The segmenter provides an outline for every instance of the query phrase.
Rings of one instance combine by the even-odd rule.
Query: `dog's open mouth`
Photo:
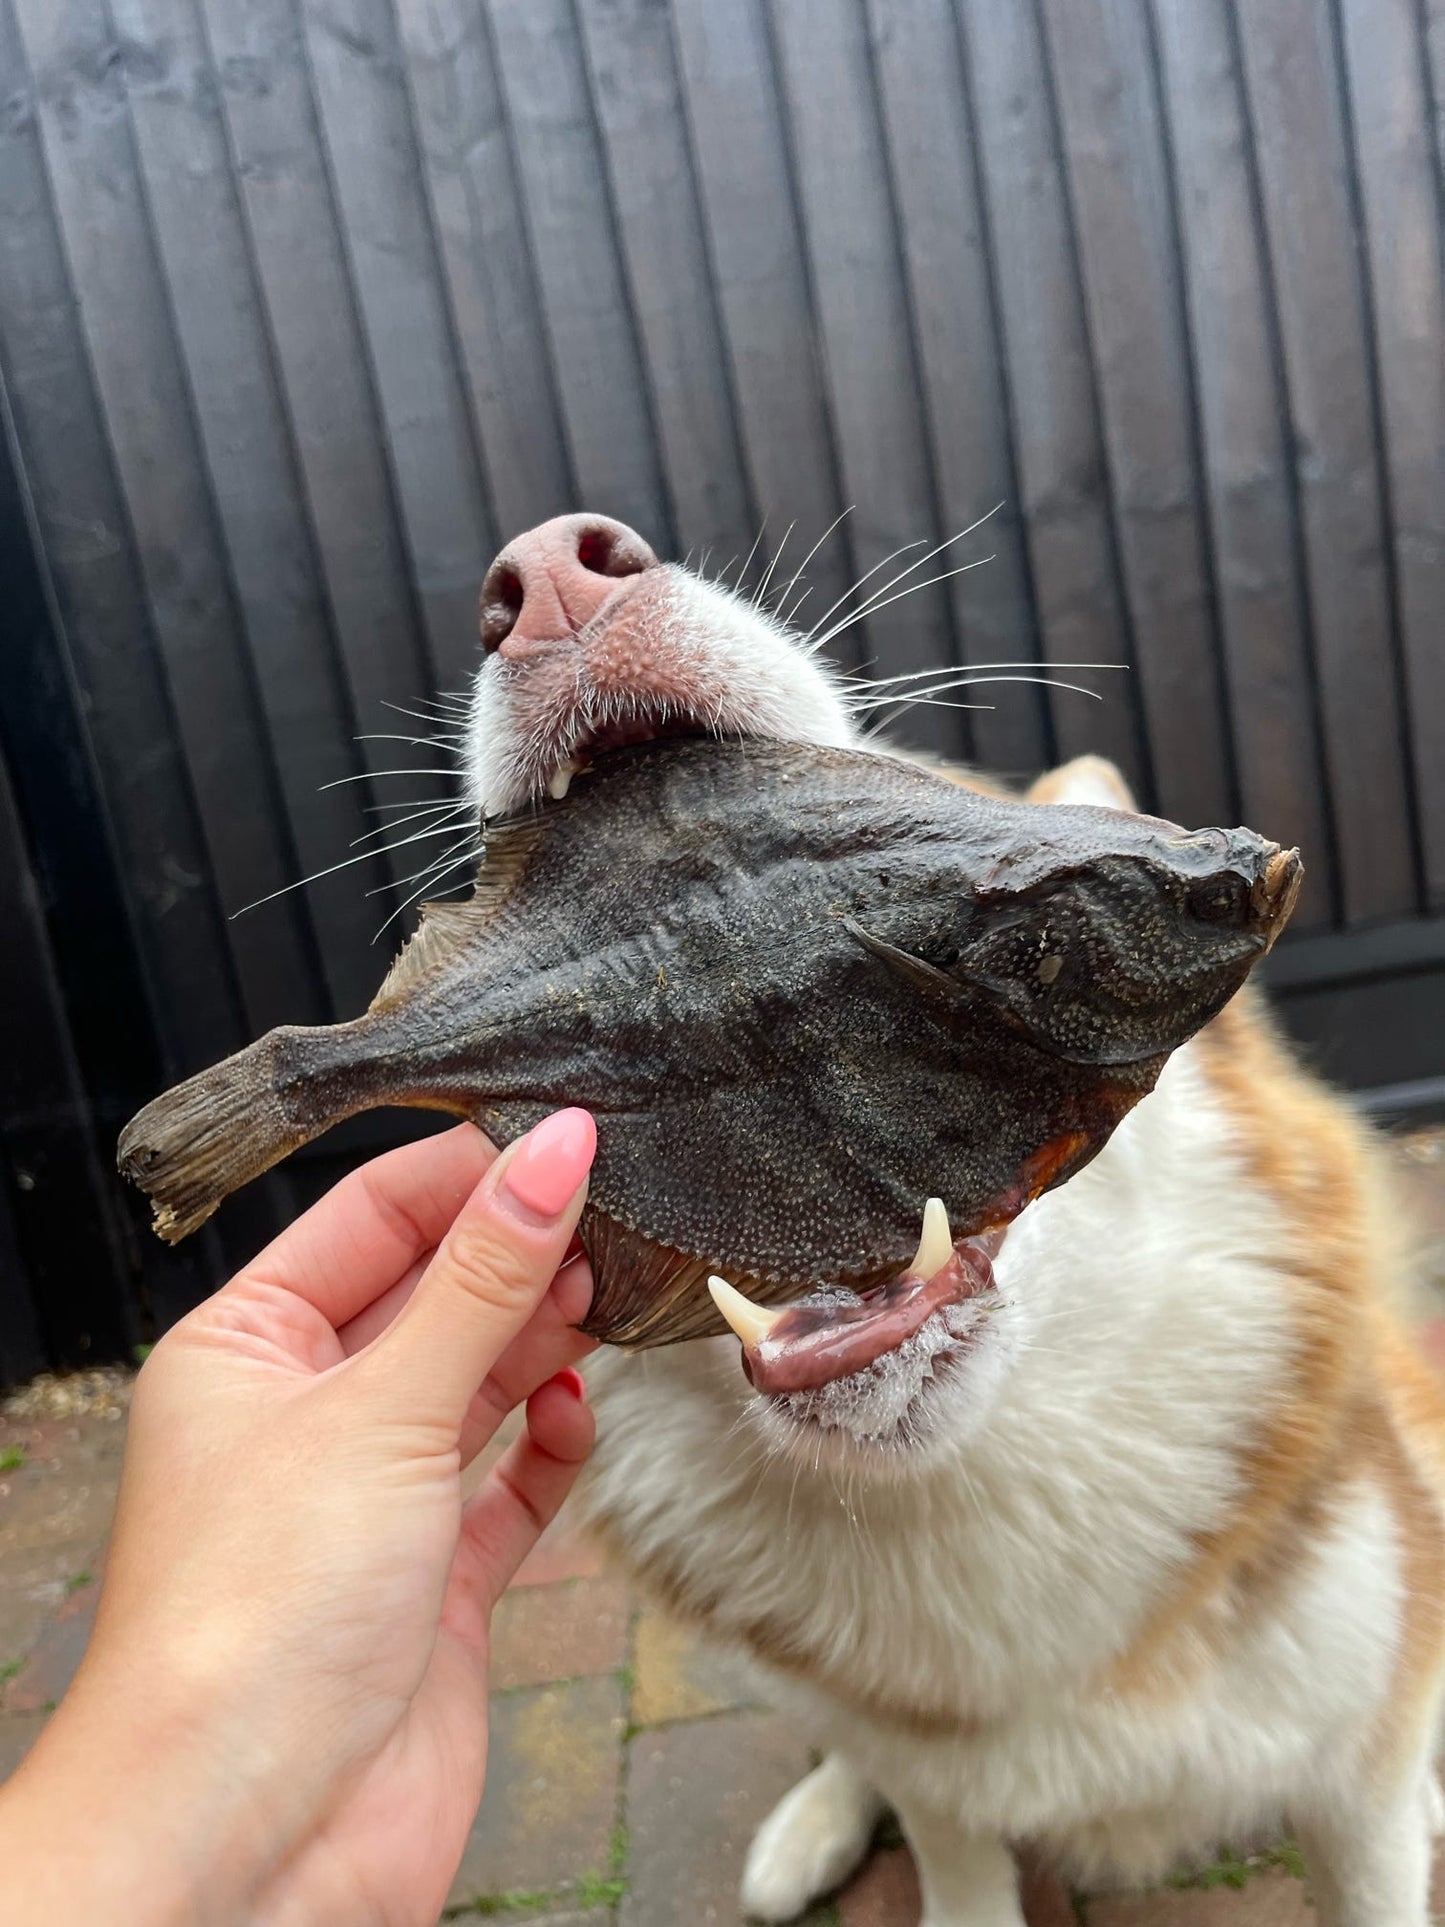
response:
[[[608,751],[668,738],[711,735],[717,732],[703,719],[678,706],[661,703],[640,705],[632,715],[583,727],[547,781],[547,793],[557,801],[567,796],[574,776],[585,773],[594,757]]]
[[[719,1277],[709,1281],[716,1306],[741,1341],[743,1369],[760,1395],[780,1397],[817,1391],[872,1369],[902,1351],[935,1320],[941,1337],[950,1327],[949,1312],[993,1293],[992,1263],[1005,1235],[1001,1228],[953,1242],[942,1202],[934,1198],[927,1204],[918,1252],[908,1266],[894,1278],[861,1293],[843,1287],[821,1286],[782,1310],[759,1307]]]

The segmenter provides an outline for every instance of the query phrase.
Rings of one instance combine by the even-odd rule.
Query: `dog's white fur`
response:
[[[626,1562],[667,1604],[762,1665],[771,1694],[830,1752],[762,1825],[747,1862],[742,1905],[764,1921],[789,1920],[862,1859],[885,1799],[897,1810],[921,1870],[925,1927],[1022,1927],[1008,1842],[1025,1836],[1054,1851],[1079,1880],[1152,1881],[1182,1861],[1292,1828],[1303,1844],[1324,1927],[1426,1927],[1429,1843],[1439,1815],[1431,1768],[1442,1656],[1416,1631],[1421,1503],[1436,1522],[1445,1481],[1435,1432],[1399,1423],[1406,1472],[1346,1446],[1313,1496],[1269,1528],[1283,1544],[1272,1583],[1230,1568],[1157,1640],[1150,1631],[1216,1536],[1261,1500],[1248,1450],[1301,1372],[1300,1209],[1272,1180],[1199,1041],[1176,1053],[1157,1085],[1086,1171],[1031,1206],[1011,1229],[996,1267],[1001,1304],[953,1368],[925,1386],[917,1448],[795,1425],[753,1397],[730,1338],[640,1354],[599,1353],[589,1373],[600,1433],[584,1504]],[[792,703],[790,736],[847,741],[851,724],[835,687],[782,633],[729,602],[760,711]],[[473,794],[504,786],[498,721],[485,696],[490,664],[479,687]],[[1089,760],[1051,780],[1052,800],[1119,800],[1111,773]],[[704,633],[726,628],[709,589],[706,604],[678,595],[676,618]],[[1376,1313],[1367,1293],[1359,1343],[1365,1356]]]

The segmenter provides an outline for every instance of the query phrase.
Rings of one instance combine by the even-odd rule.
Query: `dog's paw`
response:
[[[793,1920],[815,1900],[836,1888],[865,1856],[884,1804],[848,1764],[832,1755],[789,1791],[762,1823],[749,1850],[741,1888],[741,1902],[745,1915],[770,1924]]]

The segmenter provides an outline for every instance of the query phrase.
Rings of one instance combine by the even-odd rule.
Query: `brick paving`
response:
[[[531,1556],[496,1617],[490,1782],[447,1907],[459,1927],[480,1917],[535,1927],[655,1927],[738,1922],[737,1886],[751,1828],[810,1761],[796,1730],[750,1700],[747,1680],[666,1621],[641,1608],[563,1518]],[[95,1373],[27,1388],[0,1408],[0,1780],[18,1764],[74,1673],[91,1627],[123,1445],[129,1382],[124,1373]],[[1021,1885],[1029,1927],[1309,1927],[1315,1918],[1304,1883],[1274,1856],[1217,1868],[1204,1884],[1143,1894],[1070,1895],[1044,1867],[1024,1864]],[[917,1927],[920,1901],[911,1857],[887,1824],[870,1859],[846,1889],[808,1915],[805,1927]],[[1406,1141],[1399,1161],[1432,1242],[1426,1269],[1433,1285],[1445,1287],[1445,1132]],[[1421,1333],[1426,1349],[1445,1367],[1445,1316],[1436,1316]],[[1437,1880],[1437,1905],[1445,1907],[1444,1878]]]

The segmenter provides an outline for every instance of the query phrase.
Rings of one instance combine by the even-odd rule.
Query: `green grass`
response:
[[[614,1875],[620,1875],[626,1867],[629,1845],[629,1831],[625,1822],[619,1822],[613,1829],[610,1839],[608,1860],[610,1872]]]
[[[132,1354],[134,1361],[137,1366],[143,1365],[153,1349],[153,1345],[149,1343],[138,1343],[132,1347]]]
[[[1282,1871],[1296,1878],[1304,1878],[1304,1867],[1300,1850],[1291,1842],[1282,1842],[1277,1847],[1245,1856],[1238,1855],[1229,1848],[1222,1849],[1216,1861],[1205,1868],[1176,1875],[1169,1884],[1176,1889],[1243,1889],[1257,1874],[1272,1870]]]
[[[607,1878],[595,1873],[586,1873],[579,1877],[575,1884],[575,1897],[578,1904],[585,1908],[613,1907],[620,1901],[628,1889],[628,1880],[619,1877]]]
[[[27,1455],[24,1446],[13,1445],[0,1450],[0,1472],[8,1472],[21,1468],[27,1462]]]
[[[507,1913],[526,1912],[538,1912],[553,1905],[558,1897],[555,1890],[537,1891],[508,1890],[497,1894],[478,1898],[471,1911],[477,1914],[489,1917]]]
[[[15,1678],[21,1671],[25,1662],[21,1660],[12,1660],[0,1664],[0,1685]]]
[[[88,1569],[84,1569],[70,1577],[65,1581],[67,1595],[72,1595],[93,1583],[93,1573]]]

